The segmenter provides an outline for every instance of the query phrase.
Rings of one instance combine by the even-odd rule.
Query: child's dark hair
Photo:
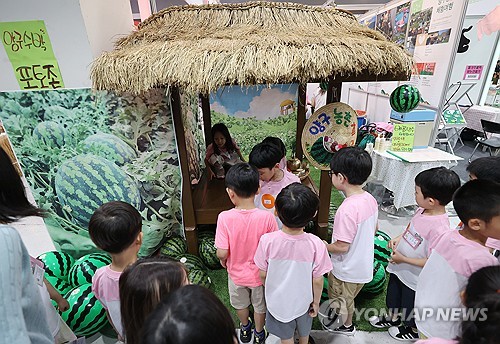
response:
[[[218,123],[214,125],[213,125],[211,129],[212,140],[213,139],[216,133],[219,132],[226,138],[225,147],[226,148],[228,152],[233,152],[237,149],[236,148],[233,142],[232,138],[226,125],[222,123]],[[213,143],[214,153],[218,155],[220,154],[220,151],[218,147],[215,143]]]
[[[500,266],[487,266],[475,272],[470,276],[465,292],[465,305],[469,314],[477,314],[478,316],[474,319],[467,319],[462,322],[462,327],[461,336],[459,339],[459,344],[498,343],[498,335],[500,331]]]
[[[122,319],[122,323],[126,338],[127,344],[137,344],[141,343],[141,331],[146,318],[169,293],[185,285],[187,272],[183,264],[169,258],[160,257],[139,260],[126,268],[120,277],[119,282],[120,310]]]
[[[282,189],[278,195],[275,202],[275,208],[279,218],[284,225],[289,228],[303,228],[313,219],[316,214],[319,204],[319,197],[309,188],[299,183],[293,183]]]
[[[461,183],[458,175],[453,171],[444,167],[436,167],[420,172],[415,178],[415,185],[421,188],[420,189],[425,199],[429,197],[439,201],[440,205],[445,206],[451,201],[454,193],[459,188]]]
[[[254,146],[249,156],[249,163],[257,167],[258,169],[263,168],[272,168],[281,161],[282,157],[282,153],[280,149],[275,144],[265,143],[261,143]]]
[[[10,223],[15,221],[19,218],[30,216],[43,216],[45,215],[44,211],[31,204],[27,198],[25,192],[25,188],[21,179],[7,153],[0,147],[0,223]]]
[[[334,154],[330,162],[330,168],[332,173],[336,174],[340,173],[346,178],[349,184],[354,185],[362,185],[368,178],[371,173],[372,167],[372,160],[368,152],[359,147],[355,146],[356,147],[344,147]]]
[[[101,249],[109,253],[120,253],[131,245],[136,239],[142,228],[142,219],[140,213],[130,204],[120,201],[112,201],[102,205],[95,211],[90,220],[89,225],[89,234],[92,241]]]
[[[256,167],[251,165],[248,163],[238,163],[230,168],[226,174],[225,179],[225,183],[226,187],[234,191],[238,197],[247,198],[253,197],[257,193],[259,186],[259,173]]]
[[[495,182],[500,183],[500,156],[487,156],[489,157],[484,157],[473,160],[467,167],[466,169],[469,173],[474,175],[478,179],[483,179],[490,180]]]
[[[142,344],[203,344],[207,343],[228,344],[233,344],[236,336],[234,323],[228,310],[222,303],[210,290],[198,285],[187,285],[169,294],[147,318],[142,333]]]
[[[494,217],[500,215],[500,184],[489,180],[484,180],[478,179],[469,181],[466,183],[456,191],[453,197],[453,205],[456,212],[461,221],[467,225],[469,220],[474,219],[479,219],[488,222]]]
[[[286,148],[283,142],[280,138],[276,137],[268,136],[262,142],[262,143],[266,143],[273,144],[279,148],[282,154],[282,158],[286,156]]]

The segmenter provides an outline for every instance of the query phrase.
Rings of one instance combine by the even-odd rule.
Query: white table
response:
[[[417,174],[430,168],[442,166],[450,168],[456,165],[458,160],[463,160],[462,158],[434,148],[430,147],[424,149],[417,149],[410,153],[406,153],[405,160],[420,160],[415,162],[407,162],[387,152],[381,152],[375,151],[371,154],[373,163],[373,170],[368,181],[381,183],[384,187],[393,192],[394,196],[394,205],[397,209],[415,204],[415,187],[414,180]]]

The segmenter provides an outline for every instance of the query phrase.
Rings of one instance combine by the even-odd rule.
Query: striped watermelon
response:
[[[44,277],[48,280],[47,281],[62,295],[66,294],[73,289],[73,285],[72,287],[68,282],[58,278],[57,277],[49,276],[46,273]]]
[[[69,272],[68,279],[69,283],[74,287],[80,286],[85,284],[92,283],[92,279],[97,269],[111,264],[111,258],[108,254],[102,253],[92,253],[84,256],[78,259],[71,268]]]
[[[136,158],[136,154],[135,150],[117,136],[111,134],[101,133],[97,133],[86,138],[83,142],[86,149],[91,151],[95,155],[99,156],[111,161],[120,166],[131,161],[132,159]]]
[[[88,155],[80,155],[65,161],[58,169],[55,179],[55,188],[58,199],[62,206],[68,209],[74,220],[82,226],[86,228],[92,215],[97,208],[106,202],[119,200],[129,203],[138,209],[141,204],[141,197],[136,183],[119,167],[115,164],[103,158],[86,154]]]
[[[194,255],[186,253],[186,254],[179,255],[174,258],[179,261],[185,265],[188,270],[196,269],[203,270],[207,270],[207,269],[202,260],[198,257]]]
[[[166,240],[164,244],[162,246],[160,250],[160,254],[166,256],[173,258],[174,258],[179,255],[181,255],[187,253],[187,244],[184,238],[178,236],[176,237],[172,237]]]
[[[383,292],[385,288],[386,278],[386,273],[385,269],[381,263],[377,261],[374,261],[373,280],[368,283],[364,285],[361,291],[368,296],[373,297]]]
[[[323,137],[319,137],[314,143],[311,147],[309,151],[309,153],[314,160],[321,165],[329,165],[329,164],[334,153],[331,153],[325,150],[323,143]]]
[[[77,336],[90,336],[96,333],[108,323],[105,310],[92,291],[92,284],[86,284],[74,289],[65,296],[70,306],[68,310],[61,313],[61,317]]]
[[[215,232],[211,231],[199,231],[197,235],[198,239],[198,241],[202,241],[206,239],[215,239]]]
[[[320,302],[322,303],[330,298],[329,297],[328,291],[329,289],[328,277],[324,276],[323,285],[322,293],[321,297],[321,301]]]
[[[220,261],[216,254],[217,250],[215,246],[215,238],[210,238],[208,237],[199,241],[199,254],[201,259],[208,268],[213,269],[217,269],[222,268]]]
[[[65,136],[66,130],[61,124],[51,121],[40,122],[34,129],[33,132],[33,137],[45,145],[49,147],[63,147],[65,140]]]
[[[405,113],[409,112],[417,107],[420,101],[421,97],[419,92],[417,88],[413,86],[409,85],[401,85],[392,92],[390,96],[390,104],[392,109],[397,112],[401,113]]]
[[[195,284],[203,286],[207,288],[209,288],[211,284],[211,280],[209,276],[205,270],[199,269],[190,269],[188,273],[188,278],[191,284]]]
[[[37,258],[44,263],[45,267],[45,276],[46,278],[50,277],[60,279],[66,282],[68,274],[71,267],[74,263],[74,259],[68,254],[63,252],[55,251],[49,251],[38,256]]]
[[[375,260],[379,262],[386,268],[389,260],[391,256],[391,251],[388,245],[391,239],[389,235],[381,231],[377,231],[375,235],[374,246],[374,254]]]

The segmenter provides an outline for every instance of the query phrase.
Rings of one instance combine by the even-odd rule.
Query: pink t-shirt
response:
[[[491,238],[488,238],[485,244],[487,247],[492,248],[498,250],[500,250],[500,240]]]
[[[409,258],[428,258],[431,252],[429,247],[443,233],[451,230],[447,213],[432,216],[424,214],[424,208],[418,208],[410,223],[404,232],[397,247],[397,251]],[[397,264],[389,263],[387,271],[394,274],[408,287],[413,290],[416,290],[418,278],[422,268],[418,266],[406,263],[401,263]]]
[[[235,284],[239,286],[254,287],[262,285],[262,282],[259,276],[259,270],[256,266],[253,259],[260,239],[262,235],[278,230],[277,224],[273,215],[265,211],[256,208],[251,210],[231,209],[220,213],[218,217],[215,241],[215,246],[220,249],[229,250],[226,264],[228,273]]]
[[[275,211],[275,207],[274,207],[276,198],[283,188],[295,182],[300,182],[300,178],[287,170],[283,170],[284,174],[282,179],[279,181],[269,181],[265,182],[261,180],[260,183],[260,193],[255,195],[255,204],[257,208],[267,211],[274,215]],[[281,221],[276,217],[278,224],[279,228],[283,227]]]
[[[109,264],[108,266],[102,267],[98,269],[92,279],[92,290],[96,297],[107,311],[115,328],[118,332],[119,335],[124,336],[121,319],[119,289],[119,280],[121,273],[111,270]]]
[[[274,318],[282,322],[289,322],[305,314],[313,300],[312,279],[320,277],[331,270],[332,266],[326,247],[321,239],[312,234],[304,233],[297,235],[292,235],[279,231],[263,235],[255,254],[255,263],[260,270],[267,272],[265,287],[265,293],[267,308]]]
[[[489,249],[464,237],[456,229],[443,233],[431,246],[432,252],[421,272],[418,281],[415,299],[415,307],[416,311],[431,307],[435,314],[418,317],[415,317],[418,329],[427,337],[435,337],[447,339],[452,339],[458,337],[460,330],[460,321],[450,321],[439,316],[439,310],[463,308],[460,297],[460,292],[464,289],[471,274],[483,267],[494,265],[498,265],[497,259],[490,253]],[[421,316],[425,312],[421,311]]]
[[[356,194],[346,198],[337,210],[334,220],[332,235],[332,243],[338,240],[351,244],[347,253],[339,254],[332,254],[331,259],[333,266],[332,274],[337,278],[342,281],[353,283],[366,283],[371,281],[373,277],[374,243],[374,239],[378,215],[378,206],[376,201],[372,195],[366,191],[361,194]]]

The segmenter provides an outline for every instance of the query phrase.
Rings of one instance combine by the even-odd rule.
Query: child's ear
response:
[[[234,191],[228,188],[226,188],[226,192],[227,192],[230,199],[233,197],[234,197]]]
[[[136,239],[136,243],[139,245],[142,245],[143,236],[143,232],[141,231],[138,235]]]
[[[276,163],[273,168],[279,169],[279,163]]]
[[[430,205],[433,206],[439,205],[439,202],[435,199],[431,197],[428,197],[427,199]]]
[[[261,189],[260,184],[256,193],[256,195],[260,194]]]
[[[462,303],[464,306],[466,302],[466,295],[465,290],[462,290],[459,295]]]
[[[484,221],[480,219],[474,218],[472,219],[470,219],[467,224],[469,228],[475,231],[477,231],[481,230],[484,226]]]

